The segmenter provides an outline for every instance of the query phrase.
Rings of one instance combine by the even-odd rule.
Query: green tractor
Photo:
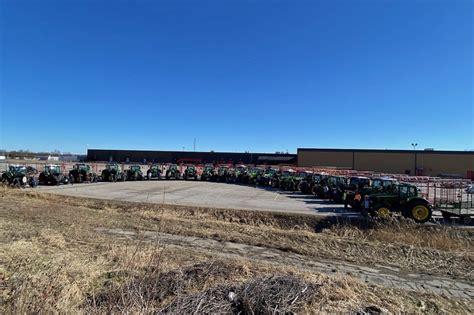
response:
[[[172,178],[177,180],[180,179],[181,175],[177,165],[175,164],[169,164],[166,171],[165,178],[168,180]]]
[[[254,185],[258,183],[258,177],[262,175],[264,172],[265,171],[261,168],[255,167],[247,171],[242,177],[242,182],[247,184],[251,184]]]
[[[414,185],[404,183],[393,185],[389,191],[376,193],[364,196],[363,209],[363,214],[367,213],[377,217],[385,218],[396,212],[400,213],[405,217],[413,219],[416,223],[424,223],[430,220],[432,216],[432,206],[429,201],[418,194],[418,188]]]
[[[385,177],[372,179],[370,186],[365,186],[360,190],[354,191],[346,190],[344,193],[343,200],[345,200],[345,208],[348,205],[355,209],[362,209],[363,199],[364,196],[369,195],[380,193],[389,192],[393,191],[398,183],[396,179]]]
[[[102,181],[114,182],[119,181],[125,181],[126,179],[126,173],[122,172],[120,165],[116,163],[109,163],[105,166],[107,167],[102,171],[101,175]]]
[[[301,191],[301,187],[303,182],[308,180],[312,176],[313,172],[309,171],[298,171],[293,181],[293,190],[296,190]]]
[[[340,204],[344,203],[345,198],[344,193],[346,189],[348,184],[347,177],[343,176],[330,176],[328,181],[328,185],[329,191],[328,198],[334,202]]]
[[[126,177],[126,179],[130,181],[139,181],[144,179],[144,176],[140,165],[132,165],[125,171]]]
[[[229,165],[222,165],[218,167],[217,172],[215,172],[213,177],[212,179],[213,181],[222,182],[227,182],[230,174],[230,169]]]
[[[60,166],[51,164],[52,165],[47,165],[44,167],[44,171],[39,174],[39,183],[43,185],[55,185],[68,184],[69,182],[69,178],[63,174],[63,173]]]
[[[72,170],[69,173],[69,180],[71,184],[75,183],[90,182],[96,182],[97,180],[97,176],[90,166],[90,165],[82,163],[79,163],[74,165]]]
[[[203,170],[201,174],[200,179],[204,181],[210,181],[214,177],[215,169],[213,165],[211,164],[206,164],[205,166],[204,164]]]
[[[192,179],[197,180],[198,178],[197,170],[195,166],[196,165],[187,165],[183,175],[184,180]]]
[[[37,186],[38,182],[35,176],[36,170],[32,168],[27,167],[18,165],[10,165],[7,171],[2,174],[1,179],[2,183],[18,188],[23,187],[29,186],[33,188]]]
[[[257,184],[261,186],[271,186],[271,182],[274,177],[278,172],[279,171],[278,169],[269,167],[263,172],[257,176]]]
[[[362,176],[354,176],[349,178],[347,186],[343,194],[344,207],[347,208],[348,204],[355,208],[361,210],[357,206],[362,204],[362,190],[367,188],[371,186],[371,181],[368,177]]]
[[[145,177],[149,180],[155,179],[160,180],[161,178],[161,169],[160,165],[152,164],[147,171],[147,176]]]
[[[318,198],[323,199],[329,199],[333,200],[337,202],[343,202],[343,194],[345,190],[347,185],[347,180],[345,176],[341,176],[332,175],[322,176],[318,184],[313,187],[313,192]]]
[[[278,178],[278,187],[283,190],[294,190],[294,182],[296,175],[296,171],[290,169],[282,172],[281,174]]]
[[[304,194],[314,194],[313,192],[313,188],[318,185],[319,185],[320,181],[328,176],[326,173],[314,173],[309,176],[308,176],[304,179],[302,179],[299,185],[299,187],[300,191]]]
[[[248,170],[248,169],[246,165],[238,165],[229,171],[229,182],[234,183],[242,183],[245,176]]]

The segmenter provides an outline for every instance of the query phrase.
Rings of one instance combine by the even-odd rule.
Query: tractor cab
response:
[[[394,190],[397,183],[398,183],[396,179],[383,177],[384,178],[375,178],[372,180],[372,184],[371,186],[372,190],[381,192]]]
[[[285,177],[284,178],[295,176],[296,172],[294,170],[290,169],[288,170],[286,170],[282,172],[281,177]]]
[[[115,171],[116,173],[119,169],[119,165],[116,163],[110,163],[106,165],[106,169],[110,171]]]
[[[27,171],[27,168],[25,166],[17,165],[10,165],[9,167],[9,171],[12,175],[17,176],[22,175],[26,175]]]
[[[82,163],[78,163],[73,166],[73,169],[78,171],[81,172],[89,172],[90,170],[90,166],[86,164]]]
[[[348,185],[350,190],[357,191],[361,190],[365,187],[371,186],[370,185],[371,181],[370,180],[368,177],[356,176],[357,177],[352,177],[349,179],[349,183]]]
[[[44,171],[46,174],[50,174],[55,175],[61,174],[61,167],[59,165],[55,165],[51,164],[52,165],[46,165],[44,169]]]
[[[141,167],[138,165],[133,165],[131,166],[130,167],[130,171],[133,172],[141,172]]]

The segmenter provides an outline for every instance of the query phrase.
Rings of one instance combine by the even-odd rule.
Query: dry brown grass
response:
[[[328,257],[350,257],[349,249],[362,252],[360,260],[370,255],[380,257],[388,254],[404,255],[399,246],[415,235],[425,235],[414,226],[401,238],[402,226],[391,227],[385,230],[382,226],[344,225],[303,216],[289,216],[285,221],[285,215],[214,209],[120,203],[74,198],[64,198],[31,192],[0,188],[0,261],[2,313],[141,313],[158,312],[187,313],[194,309],[201,313],[213,311],[254,313],[289,312],[307,313],[336,312],[352,312],[373,310],[439,313],[443,312],[469,313],[470,303],[436,296],[370,286],[350,277],[328,276],[296,270],[292,267],[241,259],[217,259],[215,253],[198,251],[188,247],[168,246],[139,238],[129,240],[97,232],[98,227],[129,229],[139,232],[147,230],[233,241],[289,250],[309,255],[320,255]],[[416,241],[410,244],[414,257],[426,250],[452,255],[459,255],[459,266],[470,261],[463,257],[464,249],[457,246],[446,247],[447,242],[467,241],[468,249],[472,249],[468,232],[453,233],[447,230],[437,230],[428,235],[444,233],[438,240],[427,242]],[[228,298],[230,292],[234,292],[233,299]]]

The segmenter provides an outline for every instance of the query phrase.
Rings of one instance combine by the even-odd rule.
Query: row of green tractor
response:
[[[344,204],[345,208],[349,207],[365,215],[384,218],[389,217],[394,213],[398,213],[419,223],[429,222],[432,216],[432,206],[429,201],[420,195],[418,188],[414,185],[406,183],[401,183],[394,179],[385,177],[371,178],[363,176],[351,176],[331,175],[323,172],[319,173],[303,170],[283,169],[268,167],[249,167],[242,165],[233,167],[226,165],[217,166],[205,165],[201,176],[201,180],[220,182],[248,184],[252,185],[277,188],[284,191],[299,191],[304,194],[314,195],[318,199],[329,200],[338,204]]]

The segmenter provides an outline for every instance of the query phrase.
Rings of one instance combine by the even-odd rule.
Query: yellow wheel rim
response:
[[[388,218],[390,215],[390,209],[389,209],[385,207],[383,207],[379,208],[376,212],[378,217],[384,218]]]
[[[422,221],[429,217],[429,210],[426,206],[422,205],[416,205],[412,210],[412,215],[414,219]]]

